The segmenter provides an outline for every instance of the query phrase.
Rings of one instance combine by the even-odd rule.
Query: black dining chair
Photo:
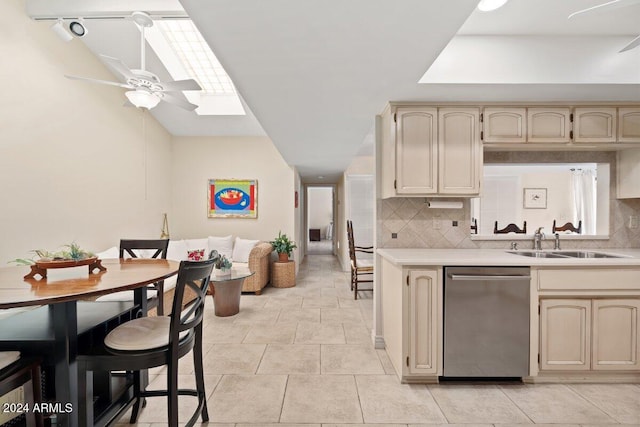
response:
[[[119,249],[119,257],[122,258],[128,257],[133,258],[145,258],[166,259],[168,249],[169,239],[121,239]],[[149,286],[149,289],[154,290],[156,294],[155,298],[150,299],[151,304],[149,308],[156,307],[156,311],[159,316],[164,315],[164,281],[159,281]],[[149,256],[140,256],[145,253]]]
[[[111,331],[105,338],[103,344],[91,349],[78,357],[78,368],[81,424],[93,425],[93,400],[92,385],[93,371],[131,371],[130,379],[133,387],[134,402],[130,423],[136,422],[146,397],[167,396],[168,426],[178,426],[178,395],[194,396],[198,397],[198,407],[186,425],[193,426],[200,415],[204,423],[209,419],[206,401],[203,367],[202,326],[205,299],[215,259],[202,261],[181,261],[177,277],[177,281],[171,314],[167,316],[144,317],[125,322]],[[196,385],[196,389],[178,389],[178,360],[193,350]],[[166,390],[143,390],[141,370],[164,365],[168,366]],[[181,304],[184,293],[188,289],[196,295],[195,301],[184,309]]]
[[[43,412],[34,409],[34,404],[42,404],[41,374],[40,373],[41,359],[37,357],[20,358],[19,352],[15,352],[4,352],[0,353],[0,395],[2,396],[20,387],[24,387],[24,393],[25,401],[29,409],[24,411],[25,423],[27,427],[41,427],[44,425]],[[4,426],[13,425],[17,426],[19,421],[14,419],[7,422]],[[2,405],[3,412],[12,413],[8,409],[10,405]],[[13,361],[14,356],[16,360]]]

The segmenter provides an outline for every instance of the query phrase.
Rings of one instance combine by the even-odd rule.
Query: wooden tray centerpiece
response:
[[[15,259],[14,262],[24,265],[29,265],[31,270],[28,274],[24,276],[24,279],[35,279],[35,275],[40,275],[42,279],[46,278],[48,269],[70,268],[87,265],[89,274],[92,274],[96,269],[100,271],[106,271],[106,267],[102,266],[101,261],[92,253],[83,250],[75,243],[66,246],[68,250],[55,253],[41,250],[33,250],[40,258],[36,260]]]
[[[70,260],[66,259],[43,261],[36,261],[35,264],[31,265],[31,272],[23,277],[26,279],[30,279],[35,278],[36,275],[40,275],[42,279],[47,277],[47,270],[50,269],[67,268],[88,265],[89,274],[91,274],[97,269],[100,271],[106,271],[106,267],[102,266],[101,261],[96,257],[92,257],[80,260]]]

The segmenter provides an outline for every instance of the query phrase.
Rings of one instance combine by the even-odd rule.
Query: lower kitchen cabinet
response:
[[[592,370],[640,370],[640,350],[638,346],[640,339],[640,321],[639,317],[640,305],[640,299],[604,299],[592,301],[592,329],[593,337]]]
[[[442,283],[442,268],[425,268],[408,266],[400,267],[382,258],[379,264],[381,268],[382,307],[383,331],[385,348],[398,377],[404,382],[437,382],[441,369],[440,357],[441,353],[442,325],[441,297]]]
[[[589,370],[591,363],[590,357],[591,353],[591,329],[591,301],[576,299],[545,299],[540,301],[540,369],[571,370]]]
[[[437,287],[438,279],[436,270],[410,270],[408,278],[409,284],[407,329],[409,333],[409,342],[408,369],[410,374],[437,374]]]
[[[633,371],[640,370],[640,350],[638,346],[640,339],[640,299],[578,299],[560,298],[558,299],[541,299],[540,304],[540,370],[589,371],[608,370]]]

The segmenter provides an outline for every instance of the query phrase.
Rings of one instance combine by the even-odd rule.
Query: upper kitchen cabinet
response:
[[[617,115],[616,108],[612,107],[603,107],[595,108],[577,107],[574,111],[574,142],[579,143],[612,143],[616,141],[616,133]]]
[[[482,165],[482,149],[480,137],[479,108],[439,108],[432,106],[406,105],[390,105],[383,114],[380,121],[381,159],[382,176],[381,181],[381,194],[383,198],[410,196],[426,196],[443,195],[474,196],[479,194]]]
[[[527,108],[527,141],[533,143],[568,143],[571,139],[571,132],[570,107],[558,107],[554,108],[548,107],[540,108]]]
[[[636,107],[632,108],[618,108],[618,142],[625,143],[636,143],[640,142],[640,107]]]
[[[525,143],[527,135],[526,130],[527,117],[526,114],[526,108],[488,107],[483,109],[483,119],[484,135],[483,139],[485,143]]]
[[[482,171],[482,149],[480,137],[480,113],[478,108],[439,108],[438,113],[438,147],[439,151],[438,158],[438,193],[449,195],[478,195],[480,191],[480,183]]]
[[[437,179],[438,161],[437,120],[437,109],[430,107],[415,107],[409,108],[399,107],[396,112],[396,166],[395,170],[396,182],[396,192],[400,195],[433,194],[438,191]]]

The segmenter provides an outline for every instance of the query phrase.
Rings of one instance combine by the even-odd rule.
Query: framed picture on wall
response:
[[[524,188],[523,201],[525,209],[547,209],[547,188]]]
[[[245,179],[209,179],[208,184],[208,218],[257,218],[257,180]]]

